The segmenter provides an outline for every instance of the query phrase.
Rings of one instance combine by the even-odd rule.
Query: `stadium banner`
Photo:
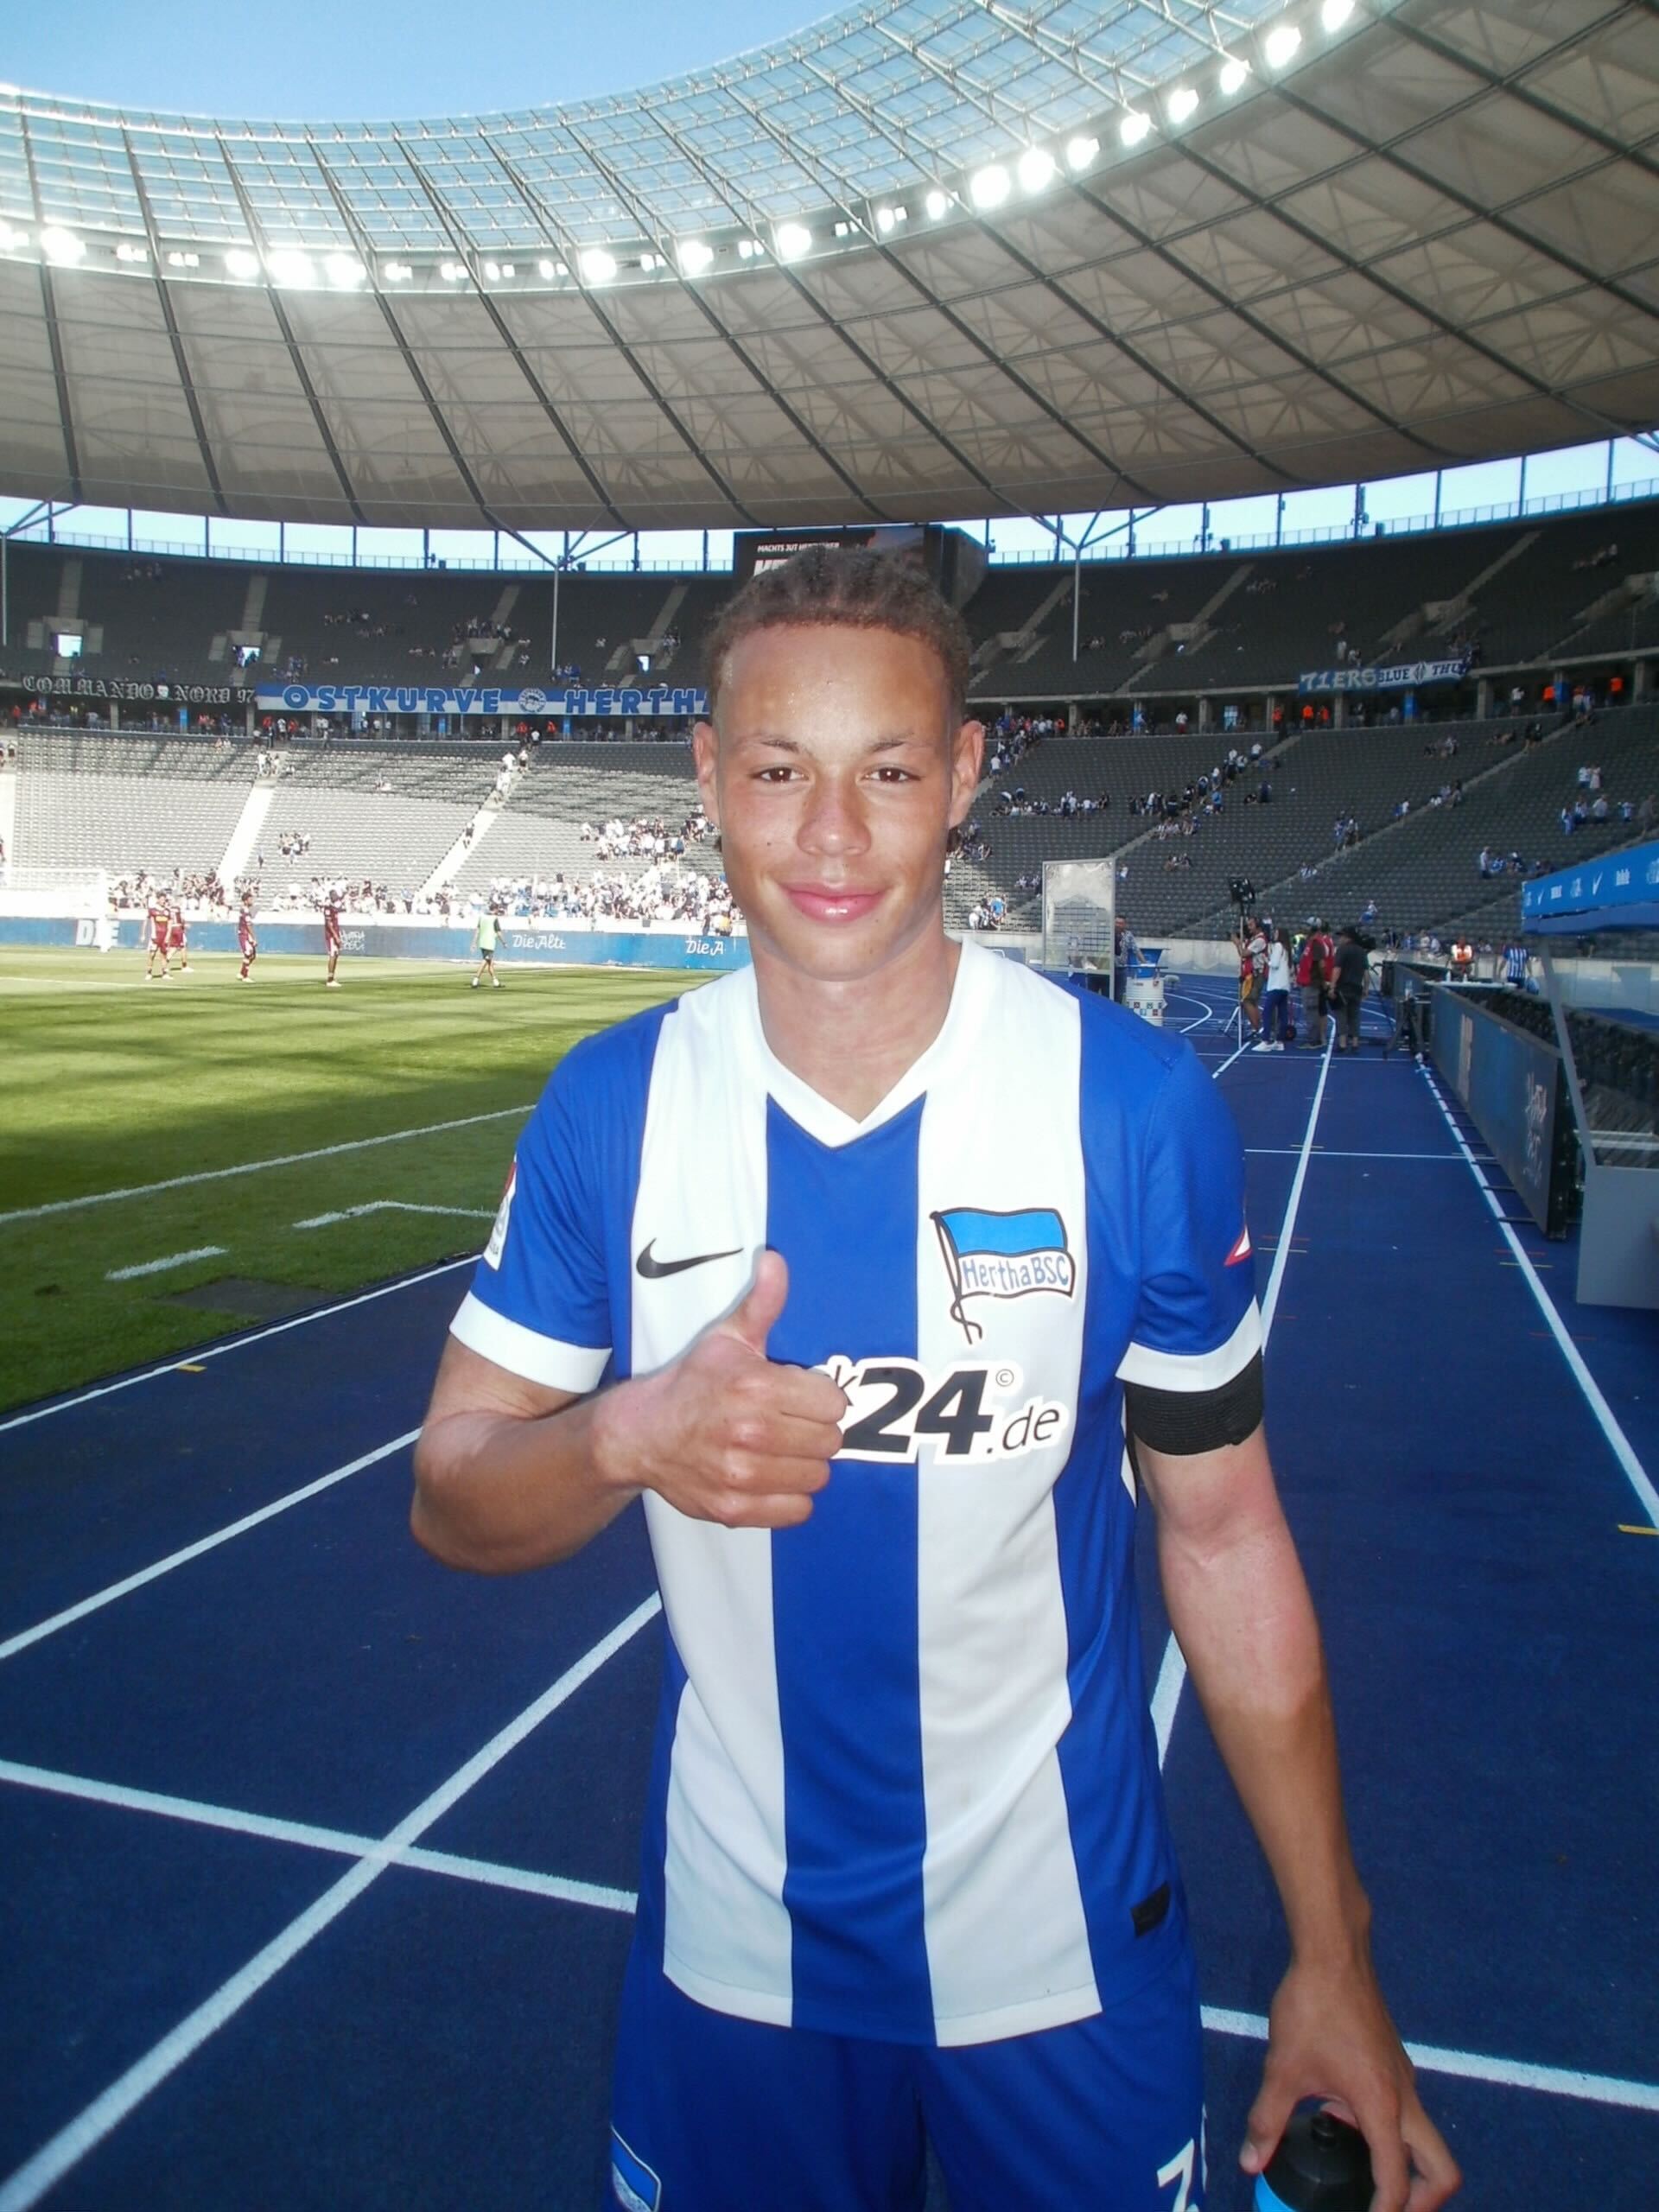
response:
[[[1586,934],[1595,928],[1649,926],[1659,921],[1659,841],[1599,856],[1592,861],[1524,882],[1522,887],[1522,927],[1528,932]]]
[[[703,717],[708,712],[707,691],[696,687],[648,686],[524,686],[518,687],[340,683],[308,685],[257,686],[254,701],[260,713],[367,715],[410,715],[497,717],[620,719]]]
[[[718,973],[749,965],[748,939],[682,932],[591,931],[508,919],[503,922],[497,958],[505,973],[516,963],[527,966],[597,966]],[[353,957],[478,961],[471,927],[352,921],[348,917],[342,929],[342,950],[347,962]],[[0,916],[0,945],[91,949],[97,942],[97,924],[84,918]],[[321,921],[259,919],[255,923],[260,953],[325,957]],[[239,948],[234,923],[194,921],[188,924],[189,953],[235,954]],[[111,950],[138,952],[144,925],[137,917],[124,917],[112,928]]]
[[[255,696],[251,690],[243,686],[67,675],[24,677],[17,687],[37,697],[92,699],[130,703],[217,706],[243,705]]]
[[[1436,1066],[1459,1099],[1541,1229],[1549,1237],[1563,1236],[1567,1231],[1576,1140],[1564,1096],[1565,1080],[1558,1050],[1484,1009],[1457,988],[1441,985],[1432,993],[1433,1022],[1429,1048]]]
[[[1345,667],[1301,673],[1297,681],[1300,694],[1357,692],[1387,690],[1407,690],[1461,680],[1468,672],[1472,662],[1465,656],[1369,667]]]

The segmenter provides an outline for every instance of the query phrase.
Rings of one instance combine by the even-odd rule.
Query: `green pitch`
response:
[[[175,1294],[226,1278],[338,1294],[482,1246],[520,1127],[552,1066],[581,1037],[683,989],[691,978],[658,972],[504,969],[502,990],[468,988],[469,970],[447,963],[345,958],[340,990],[324,990],[321,960],[261,957],[246,987],[231,956],[194,957],[190,976],[146,986],[137,954],[0,950],[0,1409],[188,1350],[259,1316],[179,1306]],[[228,1169],[243,1171],[158,1190],[144,1187]]]

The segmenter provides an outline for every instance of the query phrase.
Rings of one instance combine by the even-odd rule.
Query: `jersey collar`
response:
[[[856,1119],[813,1090],[774,1055],[766,1041],[759,1011],[758,987],[753,966],[744,971],[744,1001],[739,1030],[743,1054],[770,1095],[797,1125],[825,1147],[837,1149],[874,1132],[913,1104],[976,1036],[987,1030],[1001,957],[963,939],[945,1020],[932,1041],[864,1119]]]

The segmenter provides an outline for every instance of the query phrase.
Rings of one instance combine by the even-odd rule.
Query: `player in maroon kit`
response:
[[[245,894],[238,910],[237,924],[241,962],[238,979],[245,983],[251,980],[251,969],[257,953],[257,943],[253,925],[253,902],[251,893]]]
[[[175,953],[179,956],[181,973],[189,973],[187,925],[181,900],[172,907],[168,935],[168,958]]]
[[[336,970],[342,944],[341,927],[341,913],[339,893],[330,891],[326,894],[323,918],[326,951],[327,959],[327,988],[340,988]]]
[[[168,976],[168,947],[169,930],[169,918],[165,899],[159,893],[152,893],[148,900],[145,924],[147,958],[144,979],[147,983],[156,979],[156,961],[160,960],[159,979],[165,982]]]

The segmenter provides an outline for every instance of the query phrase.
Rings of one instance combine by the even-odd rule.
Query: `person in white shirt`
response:
[[[1268,949],[1266,984],[1262,1000],[1263,1036],[1255,1049],[1261,1052],[1284,1052],[1288,1028],[1289,995],[1291,979],[1291,942],[1287,930],[1278,930]]]

